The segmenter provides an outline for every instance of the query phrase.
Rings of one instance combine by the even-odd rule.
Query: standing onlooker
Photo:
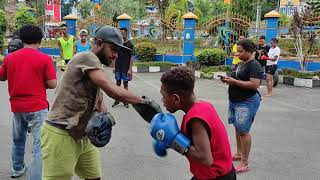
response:
[[[249,132],[260,104],[260,96],[257,89],[260,85],[263,74],[263,70],[261,66],[258,61],[252,58],[252,56],[255,51],[255,45],[252,41],[245,39],[238,41],[238,56],[242,61],[237,68],[236,71],[232,72],[231,77],[226,77],[222,80],[229,85],[228,94],[229,92],[229,115],[228,120],[230,124],[234,124],[236,131],[236,138],[237,150],[233,157],[233,160],[239,160],[240,164],[235,167],[237,173],[245,172],[249,170],[249,163],[248,159],[251,147],[251,136]]]
[[[20,39],[20,34],[19,30],[17,30],[9,37],[11,37],[10,41],[8,43],[8,48],[6,52],[5,51],[5,55],[6,55],[22,48],[23,48],[23,44],[21,40]]]
[[[232,54],[231,54],[233,57],[232,65],[232,69],[235,70],[240,62],[240,60],[238,56],[237,47],[237,43],[235,44],[234,45],[232,49]],[[240,36],[239,39],[240,40],[244,39],[244,36]]]
[[[276,70],[277,72],[277,63],[279,59],[280,55],[280,51],[281,51],[277,44],[278,44],[278,40],[276,38],[272,38],[271,41],[271,48],[269,49],[268,56],[262,56],[262,58],[260,59],[267,61],[266,66],[265,72],[267,75],[266,79],[267,83],[267,93],[264,94],[264,96],[268,97],[272,96],[273,80],[273,75],[274,77]]]
[[[265,36],[263,35],[259,37],[259,42],[258,44],[256,53],[255,58],[260,63],[263,68],[264,69],[266,65],[266,61],[261,59],[262,56],[268,56],[268,51],[269,53],[270,46],[266,44]]]
[[[58,42],[58,46],[60,50],[61,64],[61,70],[64,71],[65,67],[71,59],[73,57],[74,53],[74,37],[71,35],[69,35],[67,30],[67,26],[66,24],[62,24],[60,27],[62,37],[60,37]]]
[[[0,69],[0,80],[3,81],[8,80],[8,89],[10,97],[11,109],[13,113],[13,123],[12,134],[13,138],[12,151],[12,168],[11,177],[13,178],[21,176],[25,172],[26,166],[24,160],[25,146],[27,130],[30,129],[33,137],[32,157],[33,157],[30,167],[30,171],[29,180],[41,180],[42,165],[40,141],[40,128],[44,120],[47,119],[48,111],[48,102],[46,98],[46,89],[54,89],[57,84],[56,75],[52,59],[48,55],[41,53],[38,49],[40,45],[43,34],[39,27],[32,25],[24,25],[20,31],[20,37],[25,47],[12,53],[5,57],[4,62]]]
[[[76,45],[75,50],[76,48],[76,53],[87,51],[89,51],[91,47],[90,45],[90,41],[88,41],[88,31],[84,29],[83,28],[80,32],[80,40],[77,41],[75,47]]]
[[[128,90],[128,82],[131,81],[132,77],[132,66],[134,58],[133,54],[134,48],[134,46],[132,42],[128,38],[128,32],[127,28],[120,28],[121,33],[123,37],[124,43],[123,45],[131,49],[131,51],[129,51],[125,49],[121,49],[121,51],[118,55],[118,58],[115,63],[115,74],[116,84],[119,86],[121,86],[121,81],[123,81],[124,88]],[[111,106],[113,107],[117,106],[120,102],[121,101],[115,100],[114,104]],[[127,108],[129,108],[129,107],[128,103],[124,102],[124,106]]]

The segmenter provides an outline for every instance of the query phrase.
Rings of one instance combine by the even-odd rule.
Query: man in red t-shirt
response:
[[[13,113],[13,125],[12,164],[11,177],[15,178],[20,176],[24,173],[26,168],[24,160],[25,145],[27,130],[30,129],[33,139],[32,156],[33,158],[30,167],[29,180],[41,180],[41,171],[42,165],[40,141],[40,128],[43,122],[47,117],[49,104],[46,97],[46,89],[54,89],[57,84],[55,69],[51,58],[47,55],[42,53],[38,50],[43,36],[42,30],[38,27],[33,25],[24,25],[20,30],[20,36],[21,40],[24,44],[25,47],[12,53],[5,57],[3,64],[0,68],[0,80],[4,81],[8,80],[8,91],[10,96],[11,110]]]
[[[180,67],[171,70],[163,74],[161,78],[162,83],[160,92],[163,97],[162,98],[163,104],[170,113],[174,113],[179,110],[181,110],[185,112],[181,126],[181,132],[190,139],[192,143],[185,154],[189,161],[191,173],[194,175],[193,180],[235,180],[236,176],[232,161],[232,157],[227,133],[223,123],[220,119],[214,107],[211,103],[205,101],[197,100],[193,90],[194,90],[195,77],[193,73],[190,69],[184,67]]]

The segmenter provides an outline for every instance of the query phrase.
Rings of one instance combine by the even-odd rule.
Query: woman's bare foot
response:
[[[241,161],[241,154],[237,153],[236,152],[233,156],[233,161]]]
[[[269,93],[265,93],[264,96],[265,97],[271,97],[273,95]]]

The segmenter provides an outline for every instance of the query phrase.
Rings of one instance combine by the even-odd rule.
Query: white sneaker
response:
[[[11,178],[15,178],[19,177],[23,175],[26,169],[25,165],[22,170],[18,171],[17,171],[12,168],[12,171],[10,175],[11,175]]]

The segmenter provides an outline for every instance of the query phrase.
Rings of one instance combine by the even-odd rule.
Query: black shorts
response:
[[[265,72],[266,74],[275,75],[275,73],[277,69],[277,65],[267,65],[265,68]]]
[[[72,59],[68,59],[64,60],[66,65],[68,64],[68,62]]]
[[[231,172],[228,173],[228,174],[212,179],[209,180],[234,180],[238,179],[236,177],[236,173],[234,167],[233,166]],[[197,180],[197,178],[193,177],[192,176],[191,180]]]

